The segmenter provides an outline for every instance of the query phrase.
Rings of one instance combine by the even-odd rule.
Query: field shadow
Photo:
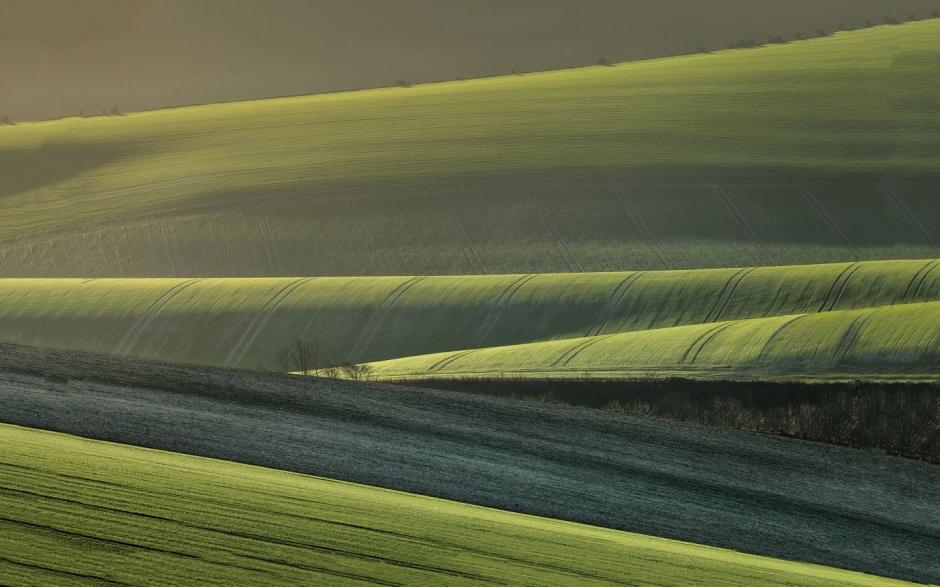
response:
[[[133,145],[128,143],[90,144],[47,144],[34,149],[23,150],[15,149],[0,150],[0,175],[3,179],[0,183],[0,197],[6,197],[25,192],[44,186],[54,184],[72,178],[110,163],[127,156],[133,151]]]

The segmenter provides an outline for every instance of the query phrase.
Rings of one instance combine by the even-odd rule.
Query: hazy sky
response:
[[[123,110],[384,85],[400,79],[415,82],[591,64],[602,56],[617,61],[692,51],[698,47],[723,48],[737,39],[812,33],[821,28],[832,30],[840,23],[854,26],[889,15],[905,17],[913,11],[921,17],[940,7],[938,0],[291,0],[0,0],[0,112],[17,120],[96,112],[116,104]]]

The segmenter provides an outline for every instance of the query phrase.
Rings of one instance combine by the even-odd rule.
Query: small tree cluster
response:
[[[330,379],[347,379],[355,381],[364,381],[371,377],[373,370],[371,366],[364,364],[354,364],[347,362],[336,362],[322,357],[316,344],[304,338],[300,337],[281,354],[282,369],[286,372],[305,376],[312,376]]]

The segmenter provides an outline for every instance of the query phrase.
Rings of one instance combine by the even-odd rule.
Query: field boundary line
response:
[[[778,265],[777,261],[765,250],[757,234],[747,221],[744,215],[738,207],[720,184],[711,183],[710,186],[714,195],[719,201],[725,209],[731,219],[745,235],[761,258],[765,258],[765,264],[769,266]]]
[[[838,303],[841,300],[847,286],[852,277],[858,272],[861,267],[860,262],[857,262],[849,272],[845,273],[840,286],[835,296],[829,305],[828,311],[833,311]]]
[[[613,316],[616,310],[622,303],[628,291],[630,290],[634,283],[647,273],[646,270],[632,273],[623,279],[611,293],[605,305],[597,319],[596,327],[589,329],[587,336],[598,336]]]

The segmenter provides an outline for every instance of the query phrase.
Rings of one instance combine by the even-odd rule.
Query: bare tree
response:
[[[0,125],[10,125],[11,123],[11,119],[9,115],[3,115],[1,116],[0,117]]]
[[[307,376],[312,375],[319,376],[322,367],[316,345],[310,341],[306,339],[298,337],[290,347],[284,351],[282,358],[283,365],[286,371]]]
[[[348,379],[355,381],[363,381],[369,379],[373,372],[373,368],[367,364],[343,364],[340,368],[344,376]]]

